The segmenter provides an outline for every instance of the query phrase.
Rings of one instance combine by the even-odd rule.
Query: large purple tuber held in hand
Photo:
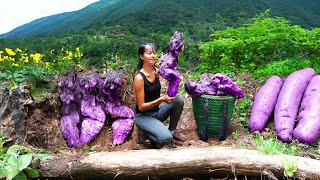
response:
[[[181,81],[181,76],[178,72],[177,70],[179,54],[182,50],[182,33],[180,32],[175,32],[171,39],[167,48],[168,52],[160,57],[160,61],[162,62],[159,72],[161,76],[169,82],[167,92],[168,96],[173,97],[177,95],[179,89],[179,85]]]
[[[277,76],[271,76],[267,81],[259,90],[256,95],[255,98],[253,105],[248,123],[248,129],[252,132],[257,131],[262,132],[270,116],[273,111],[276,104],[279,93],[283,84],[283,82],[281,78]]]
[[[304,94],[303,97],[301,105],[301,111],[298,116],[298,123],[296,127],[293,132],[293,137],[299,141],[301,143],[310,144],[316,141],[318,136],[320,132],[320,89],[319,85],[320,83],[320,75],[318,75],[313,77],[310,81]]]
[[[275,107],[274,114],[275,127],[278,138],[284,142],[290,143],[292,140],[292,135],[295,123],[295,120],[297,116],[298,110],[303,94],[306,89],[309,82],[316,74],[315,70],[311,68],[306,68],[301,70],[294,72],[287,77],[280,91],[277,102]]]

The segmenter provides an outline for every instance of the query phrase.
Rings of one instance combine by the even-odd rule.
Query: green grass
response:
[[[285,154],[290,155],[299,156],[301,151],[299,147],[299,144],[295,142],[293,142],[290,144],[284,143],[280,141],[274,136],[273,135],[268,138],[269,139],[264,139],[263,137],[259,136],[255,138],[255,143],[257,150],[258,150],[266,154]]]

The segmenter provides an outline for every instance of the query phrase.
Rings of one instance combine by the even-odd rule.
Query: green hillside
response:
[[[101,0],[81,10],[72,12],[45,17],[19,27],[7,33],[0,36],[1,37],[43,37],[51,34],[56,35],[72,30],[87,30],[91,28],[101,27],[103,25],[112,25],[121,23],[131,29],[136,29],[142,26],[148,30],[152,29],[155,32],[166,30],[169,31],[177,26],[183,28],[207,28],[209,31],[219,29],[225,28],[225,26],[236,25],[268,9],[272,9],[271,15],[284,17],[294,24],[298,24],[305,28],[320,27],[320,2],[315,0],[221,0],[204,0],[200,1],[190,0]],[[209,26],[204,27],[200,25]]]
[[[82,9],[77,11],[64,13],[50,16],[41,18],[19,27],[7,33],[2,35],[2,37],[31,37],[36,36],[40,37],[45,36],[52,34],[58,35],[66,31],[74,29],[82,29],[90,26],[94,23],[98,21],[103,17],[109,17],[110,12],[108,9],[110,6],[118,2],[120,0],[103,0],[92,4]]]
[[[251,22],[252,18],[271,8],[270,17],[283,17],[288,20],[294,25],[299,25],[304,28],[320,27],[320,2],[315,0],[204,0],[198,1],[194,0],[101,0],[81,10],[42,18],[17,28],[10,32],[0,36],[5,38],[0,38],[0,49],[8,48],[25,48],[32,52],[50,52],[51,49],[60,49],[62,48],[73,49],[80,46],[84,54],[84,57],[88,59],[89,64],[99,66],[116,55],[122,59],[133,61],[136,59],[136,52],[138,44],[143,41],[154,42],[162,52],[174,31],[180,31],[184,33],[184,44],[186,49],[182,54],[181,61],[181,65],[194,64],[201,61],[199,46],[203,43],[211,40],[210,35],[216,31],[225,29],[228,27],[238,27]]]

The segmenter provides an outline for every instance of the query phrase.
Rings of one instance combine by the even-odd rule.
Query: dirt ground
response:
[[[23,144],[34,147],[43,149],[53,153],[73,154],[82,151],[120,151],[146,149],[149,147],[137,143],[137,129],[134,125],[132,132],[123,144],[119,145],[112,145],[112,132],[111,125],[112,121],[107,121],[103,128],[93,141],[81,146],[74,148],[68,148],[62,136],[60,129],[60,109],[61,105],[58,88],[56,88],[56,91],[48,95],[46,100],[40,103],[30,105],[28,108],[28,114],[24,123],[24,137]],[[248,131],[241,126],[236,116],[233,117],[228,127],[227,136],[225,140],[221,141],[215,138],[211,138],[206,142],[201,141],[197,134],[197,128],[192,109],[192,99],[188,94],[184,94],[183,97],[185,105],[177,129],[186,135],[189,139],[185,142],[174,140],[172,144],[168,145],[162,148],[176,149],[174,148],[189,148],[215,145],[230,146],[236,146],[243,145],[247,148],[253,147],[254,140]],[[261,80],[254,80],[250,74],[241,74],[233,78],[234,80],[239,79],[243,80],[240,87],[248,99],[254,100],[254,96],[261,86]],[[133,109],[135,106],[135,100],[133,96],[132,81],[132,77],[128,76],[125,76],[122,91],[123,104]],[[274,131],[274,126],[271,124],[267,124],[267,128],[271,132],[265,132],[265,135]],[[162,93],[166,92],[166,82],[162,80]],[[236,102],[236,107],[241,103],[242,99],[238,99]],[[234,132],[237,132],[237,138],[234,137]]]

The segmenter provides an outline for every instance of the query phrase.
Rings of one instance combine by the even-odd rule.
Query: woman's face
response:
[[[156,55],[155,49],[154,49],[150,47],[146,47],[145,51],[143,55],[140,55],[140,57],[144,62],[144,64],[149,64],[154,65],[156,61],[157,58]]]

